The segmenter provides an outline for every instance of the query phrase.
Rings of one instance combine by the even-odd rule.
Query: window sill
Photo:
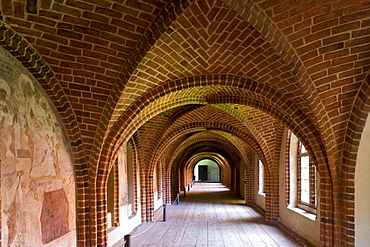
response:
[[[310,213],[302,209],[295,207],[288,207],[288,209],[292,210],[292,211],[305,217],[313,221],[317,220],[316,219],[316,215],[312,213]]]

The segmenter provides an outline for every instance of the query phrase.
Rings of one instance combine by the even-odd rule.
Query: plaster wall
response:
[[[279,174],[279,195],[280,217],[280,222],[304,238],[308,241],[315,246],[320,246],[320,225],[319,206],[317,209],[317,213],[316,217],[311,217],[314,215],[309,214],[304,211],[297,208],[292,205],[286,205],[285,196],[285,183],[286,179],[285,175],[286,163],[285,158],[287,131],[285,131],[283,136],[282,143],[280,159]],[[299,141],[297,140],[293,140],[290,145],[294,145],[294,141]],[[319,196],[317,197],[318,201],[317,204],[320,205]],[[317,181],[320,181],[318,177]],[[289,162],[293,162],[292,160]]]
[[[25,69],[21,63],[0,47],[0,142],[1,204],[1,246],[76,246],[76,219],[75,182],[72,157],[66,134],[58,113],[51,101],[34,77]]]
[[[257,206],[265,211],[265,202],[266,204],[265,194],[259,193],[259,165],[258,160],[259,162],[257,155],[255,155],[254,163],[255,177],[254,183],[255,183],[254,187],[255,203]]]
[[[369,208],[370,202],[370,194],[369,190],[370,186],[370,167],[369,163],[370,157],[370,113],[367,118],[366,122],[361,138],[356,162],[355,179],[355,241],[355,245],[359,247],[368,246],[370,242],[370,212]]]
[[[255,200],[255,204],[260,208],[264,210],[265,210],[265,196],[261,194],[259,194],[256,192]]]

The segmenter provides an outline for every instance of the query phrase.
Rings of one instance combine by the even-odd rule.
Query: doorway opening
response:
[[[220,182],[220,168],[218,164],[212,160],[208,159],[205,159],[201,160],[195,165],[193,175],[194,173],[194,180],[197,182]]]

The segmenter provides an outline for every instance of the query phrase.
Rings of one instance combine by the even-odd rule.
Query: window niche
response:
[[[115,226],[119,223],[115,221],[116,217],[118,220],[117,210],[114,210],[119,206],[115,204],[117,203],[116,202],[117,192],[118,194],[117,188],[118,184],[116,184],[117,182],[117,161],[115,161],[115,163],[112,168],[109,174],[107,184],[107,200],[108,220],[107,218],[108,224],[108,228]]]
[[[258,178],[258,194],[265,196],[265,172],[263,162],[262,164],[261,160],[258,160],[258,173],[259,171]]]
[[[288,184],[284,187],[290,191],[286,194],[290,196],[287,201],[287,207],[292,210],[314,220],[316,219],[317,193],[316,183],[317,177],[317,173],[316,168],[305,147],[295,135],[291,131],[287,138],[291,139],[287,141],[287,148],[289,156],[287,160],[288,175],[286,180]]]
[[[131,144],[131,142],[127,142],[127,157],[126,164],[127,164],[125,174],[127,178],[126,182],[126,186],[128,210],[128,216],[131,217],[135,215],[137,210],[135,200],[135,196],[137,192],[136,189],[135,178],[136,172],[136,168],[135,170],[136,165],[134,153],[134,150]]]
[[[310,212],[315,213],[316,205],[316,168],[312,162],[304,145],[299,141],[298,152],[298,157],[297,161],[298,171],[298,206]]]

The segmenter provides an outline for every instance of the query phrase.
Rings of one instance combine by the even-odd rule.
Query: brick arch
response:
[[[266,186],[266,213],[265,217],[267,221],[275,222],[279,220],[279,208],[276,204],[279,200],[279,195],[278,186],[272,186],[278,184],[278,164],[271,164],[272,162],[267,163],[267,162],[264,158],[260,158],[263,163],[265,170],[266,184],[271,186]],[[246,205],[252,205],[253,197],[254,189],[253,191],[254,185],[252,181],[253,177],[251,174],[255,171],[255,167],[249,161],[245,155],[245,150],[240,150],[244,147],[240,146],[236,146],[237,152],[241,154],[242,160],[245,162],[246,178],[247,185],[245,189],[244,194],[246,202]],[[171,165],[179,153],[184,149],[185,149],[192,144],[214,139],[205,137],[186,141],[180,144],[178,148],[170,153],[173,153],[172,157],[168,163],[170,167]],[[284,128],[284,127],[281,125],[278,131],[280,135]],[[234,146],[233,144],[230,146]]]
[[[354,176],[356,167],[356,160],[361,138],[367,117],[370,111],[370,69],[359,90],[358,94],[354,101],[351,112],[350,121],[347,127],[345,138],[345,142],[343,150],[343,157],[342,174],[352,174],[349,176],[342,176],[342,182],[343,186],[341,186],[342,202],[347,205],[352,205],[350,210],[354,210],[355,189],[355,180]],[[342,232],[350,232],[350,239],[346,242],[354,243],[354,228],[355,230],[354,213],[342,211]]]
[[[222,170],[223,168],[221,175],[221,180],[225,186],[231,189],[232,182],[231,167],[230,162],[221,155],[217,154],[202,152],[192,156],[186,164],[185,163],[183,169],[189,173],[187,174],[193,174],[195,165],[201,160],[204,159],[209,159],[213,160],[219,165]],[[249,161],[248,159],[244,160],[242,159],[245,163],[245,167],[250,166]],[[247,198],[251,198],[250,195],[243,195]],[[198,140],[198,142],[203,142],[203,140]]]
[[[199,76],[189,77],[166,83],[157,87],[141,97],[116,121],[116,125],[112,129],[111,133],[106,139],[105,144],[110,143],[114,140],[119,141],[119,135],[123,135],[128,128],[131,132],[135,132],[128,127],[127,119],[132,119],[131,126],[140,126],[145,120],[158,113],[164,111],[166,104],[172,104],[172,107],[189,103],[202,104],[206,103],[210,104],[231,103],[246,104],[261,110],[281,121],[286,125],[300,137],[302,141],[311,140],[311,145],[307,145],[308,149],[311,146],[315,149],[314,155],[321,163],[325,163],[326,156],[324,152],[321,136],[314,125],[299,108],[285,97],[268,85],[256,82],[248,79],[233,75],[203,75]],[[179,98],[170,101],[169,98],[166,103],[149,112],[144,111],[146,107],[150,106],[151,102],[155,102],[166,95],[188,89],[198,87],[206,87],[208,86],[220,86],[231,87],[234,92],[238,92],[242,95],[244,100],[241,100],[242,96],[236,97],[231,97],[226,95],[220,100],[221,96],[217,95],[208,96],[206,99],[200,97],[194,98],[194,102],[189,102],[189,99]],[[304,128],[299,127],[304,124]]]
[[[219,128],[223,130],[226,128],[230,129],[228,133],[239,135],[239,139],[247,136],[251,136],[251,134],[246,133],[231,125],[217,126],[217,123],[210,124],[207,122],[202,123],[191,123],[181,126],[170,133],[163,138],[164,142],[152,156],[153,158],[151,162],[145,168],[141,167],[140,175],[142,184],[146,189],[148,191],[142,191],[141,195],[142,195],[141,199],[143,203],[142,209],[143,217],[142,215],[143,221],[149,221],[153,220],[154,214],[153,210],[154,206],[153,196],[150,191],[153,185],[153,181],[149,179],[153,177],[154,170],[156,165],[162,157],[163,150],[170,145],[175,141],[179,139],[183,136],[193,132],[197,132],[202,129],[207,128]],[[222,141],[220,138],[216,138],[218,143],[223,143],[227,142],[228,145],[223,146],[233,147],[234,153],[239,153],[239,154],[244,162],[249,163],[242,150],[238,150],[243,147],[236,148],[232,143],[230,146],[230,141],[226,141],[225,138]],[[173,151],[171,161],[165,163],[171,164],[181,151],[182,149],[187,147],[193,143],[201,141],[197,138],[195,142],[185,142],[179,145],[179,149]],[[258,151],[260,147],[256,147],[257,151],[264,161],[265,159],[262,150]],[[202,139],[202,141],[210,140],[210,138],[205,138],[207,139]],[[255,142],[252,137],[250,137],[251,141]],[[226,180],[229,186],[230,181]],[[239,131],[241,133],[235,133],[235,131]],[[168,166],[165,170],[169,170]]]
[[[331,238],[332,231],[332,227],[334,220],[333,213],[333,178],[337,174],[330,174],[327,165],[327,157],[321,136],[315,126],[297,106],[284,96],[268,85],[237,76],[233,75],[227,75],[213,74],[211,75],[206,75],[183,78],[175,81],[170,81],[155,88],[141,97],[133,104],[119,117],[106,138],[103,145],[99,162],[95,163],[99,165],[94,168],[94,179],[98,190],[104,191],[103,183],[108,172],[110,159],[113,158],[117,148],[125,141],[148,119],[171,108],[182,105],[189,104],[215,104],[230,103],[248,105],[256,108],[267,113],[280,121],[297,135],[307,147],[308,151],[315,157],[319,165],[319,169],[321,176],[321,185],[326,196],[322,196],[322,200],[323,204],[327,205],[321,213],[321,222],[325,225],[324,229],[329,229],[329,233],[325,237]],[[198,97],[193,96],[183,97],[179,97],[178,94],[198,87],[205,89],[215,87],[225,89],[225,93]],[[104,231],[104,219],[100,218],[98,221],[98,227]],[[103,211],[104,207],[100,205],[99,210]],[[230,96],[231,91],[235,94]]]
[[[242,149],[243,147],[233,145],[235,144],[230,144],[230,140],[220,136],[221,137],[216,136],[208,137],[204,137],[198,136],[200,137],[196,137],[193,139],[186,140],[186,141],[181,143],[173,152],[174,155],[171,158],[168,163],[169,164],[167,169],[170,169],[170,167],[173,162],[179,153],[185,148],[195,143],[208,140],[224,143],[228,146],[232,146],[235,152],[235,153],[239,153],[241,156],[243,161],[249,164],[248,160],[245,154]],[[245,144],[249,145],[248,143]],[[244,140],[243,143],[245,143]]]
[[[142,180],[140,179],[144,179],[145,174],[141,171],[140,167],[140,163],[138,151],[138,136],[136,133],[126,142],[129,142],[131,146],[132,150],[132,160],[134,164],[134,168],[136,169],[136,171],[134,170],[134,174],[137,174],[138,171],[137,170],[139,166],[139,171],[140,183]],[[134,181],[135,205],[135,210],[138,210],[138,204],[139,198],[137,198],[138,191],[137,190],[137,184],[138,182],[136,177],[138,177],[135,175]],[[141,201],[143,196],[141,193],[141,196],[140,201]]]
[[[196,164],[200,161],[204,159],[209,159],[213,161],[219,165],[221,167],[226,167],[225,161],[222,160],[226,159],[221,155],[217,153],[213,152],[203,152],[192,155],[190,158],[189,158],[187,163],[183,165],[183,168],[193,170]]]
[[[150,191],[148,192],[142,191],[142,194],[146,194],[145,202],[142,206],[142,210],[146,216],[143,217],[144,221],[150,221],[154,219],[154,210],[153,212],[154,204],[153,195],[151,192],[153,187],[153,183],[150,179],[146,179],[145,189]],[[212,141],[222,144],[220,149],[224,149],[226,153],[228,149],[232,149],[234,155],[238,153],[241,157],[241,152],[233,145],[228,141],[223,138],[209,138],[201,139],[197,138],[194,142],[188,142],[180,144],[182,150],[190,147],[192,144],[196,145],[200,145],[199,142]],[[149,167],[146,170],[145,174],[145,178],[153,177],[154,171],[155,173],[155,168],[159,161],[162,157],[157,158],[159,159],[152,159],[153,161],[149,163]],[[185,181],[186,174],[186,169],[182,166],[177,169],[181,170],[184,177],[180,178],[184,185],[189,183],[192,181]],[[171,155],[172,159],[172,165],[176,157],[181,153],[181,149],[180,151],[175,152]],[[170,174],[171,169],[171,164],[170,166],[164,168],[166,174]],[[191,129],[180,134],[177,138],[179,138],[184,135],[191,133]],[[229,187],[231,179],[225,179],[226,185]],[[192,130],[197,132],[198,128],[196,127]],[[231,159],[236,156],[230,155]],[[155,153],[151,156],[155,157],[156,155]],[[219,146],[218,144],[214,146]],[[174,139],[176,140],[176,136]]]
[[[228,130],[227,133],[230,133],[240,139],[247,144],[252,146],[252,147],[258,155],[266,168],[266,182],[272,184],[276,181],[274,169],[276,168],[270,159],[268,161],[265,157],[264,152],[268,147],[263,148],[254,140],[252,135],[230,125],[224,124],[204,122],[193,122],[180,126],[169,133],[163,138],[164,142],[158,149],[159,151],[154,152],[153,159],[150,163],[149,173],[145,177],[150,177],[154,171],[155,165],[160,158],[165,148],[182,136],[192,132],[201,130],[205,128],[208,129],[218,128],[222,131]],[[279,216],[278,208],[275,207],[273,202],[278,199],[278,191],[274,190],[273,186],[271,186],[266,190],[267,198],[266,207],[268,212],[266,219],[270,221],[277,221]],[[202,141],[210,140],[210,138],[201,138],[203,139],[198,139],[186,141],[180,144],[177,149],[172,152],[171,159],[166,163],[170,166],[181,151],[190,145]],[[235,152],[239,153],[243,161],[244,161],[247,174],[250,177],[250,173],[255,168],[250,166],[250,164],[247,159],[243,150],[239,150],[243,147],[235,147]],[[151,220],[153,216],[153,212],[149,210],[155,205],[150,194],[146,199],[146,204],[148,204],[146,212],[146,219]],[[252,203],[252,196],[253,190],[249,189],[245,191],[246,204],[251,205]],[[147,183],[145,188],[149,188],[153,185]],[[251,183],[250,178],[247,181],[250,185]],[[234,146],[233,144],[231,145],[228,140],[229,145],[226,146]],[[212,141],[215,138],[211,138]],[[219,142],[221,141],[217,140],[215,141]],[[167,171],[170,168],[166,168]]]
[[[223,181],[225,186],[229,188],[230,188],[230,177],[228,180],[226,175],[224,174],[230,174],[231,176],[231,171],[229,163],[224,158],[216,153],[210,153],[202,152],[191,157],[188,162],[189,163],[185,164],[184,170],[187,171],[188,174],[192,176],[194,168],[198,162],[204,159],[208,159],[212,160],[216,163],[217,163],[220,168],[220,172],[222,168],[225,171],[221,174],[222,178],[221,181]]]
[[[169,164],[167,170],[171,167],[175,160],[178,155],[191,147],[200,146],[202,142],[208,142],[206,143],[212,142],[210,143],[220,144],[222,148],[226,150],[225,152],[231,153],[231,157],[227,157],[232,160],[231,161],[235,163],[238,160],[234,159],[233,160],[234,155],[241,157],[241,160],[247,163],[248,161],[245,156],[242,149],[241,151],[240,148],[241,147],[237,147],[230,142],[232,141],[219,137],[215,136],[209,137],[203,137],[199,136],[194,139],[186,141],[180,144],[179,148],[176,149],[174,154],[176,154],[171,159],[172,161],[170,165]],[[186,164],[183,164],[181,168],[182,169]],[[224,148],[224,147],[228,147],[229,148]],[[247,142],[246,145],[248,145]]]
[[[188,89],[197,86],[202,87],[220,85],[233,87],[234,92],[238,91],[242,93],[245,97],[240,96],[236,97],[225,96],[221,97],[217,95],[213,97],[207,97],[207,100],[202,100],[196,97],[195,102],[190,102],[181,98],[171,101],[166,102],[173,107],[179,105],[191,103],[203,103],[207,102],[211,104],[232,103],[249,105],[267,113],[284,123],[290,129],[305,143],[309,151],[311,146],[317,159],[319,164],[326,164],[326,158],[325,151],[318,132],[315,127],[295,105],[268,85],[259,83],[248,79],[232,75],[204,75],[202,76],[190,77],[167,83],[160,86],[137,100],[135,104],[129,109],[117,120],[116,124],[111,132],[112,135],[107,137],[105,144],[110,146],[114,143],[119,142],[122,135],[127,137],[131,135],[127,130],[133,132],[136,130],[131,126],[139,126],[147,119],[151,117],[145,112],[145,108],[163,96],[165,92],[174,92]],[[152,116],[162,111],[166,110],[166,105],[164,104],[151,111]],[[106,147],[102,150],[114,154],[114,149]],[[105,157],[109,159],[109,155],[103,155],[101,162],[107,161]],[[130,124],[126,122],[126,118],[132,120]],[[326,167],[323,166],[320,170],[325,171]],[[304,128],[299,127],[304,124]],[[136,120],[141,118],[141,121]],[[307,143],[309,139],[310,143]]]
[[[152,191],[151,189],[153,185],[152,181],[152,177],[148,176],[147,170],[144,164],[145,164],[142,157],[142,153],[141,153],[139,148],[140,146],[139,136],[137,132],[135,132],[130,140],[135,152],[135,161],[137,162],[136,167],[139,167],[140,185],[141,188],[146,188],[146,190],[141,190],[140,193],[140,200],[142,205],[141,210],[142,216],[142,220],[145,222],[152,220],[149,215],[150,215],[150,207],[148,207],[149,203],[152,201],[148,198],[150,198]],[[106,227],[106,225],[102,223],[102,226]],[[104,197],[105,193],[103,193]]]
[[[161,146],[157,154],[161,154],[166,147],[181,136],[190,132],[191,131],[199,131],[200,128],[205,128],[208,130],[219,130],[224,132],[229,133],[238,138],[249,144],[258,154],[265,163],[268,163],[264,154],[265,150],[261,147],[256,139],[249,133],[236,127],[229,124],[216,122],[209,122],[205,121],[203,122],[194,122],[182,125],[167,134],[168,138],[167,138],[165,143]],[[173,157],[169,163],[173,162],[174,158]]]
[[[343,166],[348,168],[355,167],[356,158],[360,140],[361,138],[361,134],[365,125],[368,113],[370,112],[370,69],[361,86],[353,104],[351,112],[350,121],[347,128],[346,135],[346,143],[344,147],[343,155],[345,159]]]
[[[169,166],[165,169],[169,170],[175,159],[178,155],[180,153],[189,146],[195,143],[198,143],[202,141],[213,141],[217,142],[226,143],[227,141],[228,146],[234,147],[234,153],[240,155],[241,159],[246,165],[247,170],[253,169],[253,167],[248,166],[249,162],[243,149],[244,145],[251,145],[245,139],[245,134],[242,134],[234,138],[241,140],[239,145],[235,145],[236,141],[234,139],[233,141],[227,139],[226,137],[217,137],[215,136],[211,137],[207,137],[201,138],[201,137],[188,140],[178,145],[174,145],[178,148],[171,149],[171,158],[165,163]],[[194,126],[194,123],[190,123],[185,126],[188,126],[196,131],[200,130],[198,125]],[[185,127],[184,133],[179,132],[179,136],[173,137],[173,141],[174,141],[187,132]],[[262,160],[266,160],[261,152],[257,151]],[[239,131],[239,129],[233,127],[233,130]],[[236,133],[230,133],[233,135],[239,135]],[[177,134],[170,134],[171,137]],[[165,146],[169,146],[169,144],[164,144]],[[183,129],[182,125],[179,129]],[[233,143],[234,144],[230,144],[230,141]],[[153,155],[154,158],[157,155]],[[250,199],[252,197],[247,197]],[[157,153],[161,154],[162,152]],[[267,161],[264,163],[267,164]],[[225,131],[224,130],[219,131]]]
[[[14,56],[34,77],[40,84],[55,106],[58,112],[66,130],[72,152],[76,182],[76,187],[79,192],[76,199],[77,207],[76,213],[77,225],[77,240],[79,245],[89,245],[89,240],[91,232],[89,228],[90,222],[90,217],[87,213],[90,207],[89,202],[89,196],[90,194],[88,170],[85,149],[75,113],[72,109],[71,104],[68,98],[65,94],[58,80],[55,76],[53,72],[34,48],[22,37],[0,21],[0,45]]]
[[[188,164],[191,159],[198,154],[203,153],[209,153],[218,154],[219,159],[222,159],[224,163],[228,164],[220,167],[226,168],[226,173],[222,174],[223,178],[223,182],[227,187],[231,189],[235,189],[232,182],[236,179],[231,172],[232,168],[237,167],[238,161],[238,157],[240,157],[240,151],[235,147],[230,146],[227,140],[225,146],[225,140],[221,141],[214,138],[200,137],[197,141],[190,144],[186,146],[182,144],[182,152],[178,154],[176,158],[172,164],[171,169],[179,170],[181,175],[180,180],[184,185],[190,183],[193,179],[186,180],[188,174],[191,178],[190,173],[191,173],[188,168]],[[202,149],[205,145],[209,146],[213,148],[217,150],[212,150]]]
[[[280,219],[280,204],[273,203],[279,200],[279,190],[278,186],[273,186],[279,184],[279,163],[272,164],[271,169],[267,170],[268,174],[265,178],[265,183],[269,187],[268,189],[271,195],[267,197],[265,203],[267,208],[269,208],[268,212],[266,212],[266,218],[271,221],[275,221],[275,219]],[[280,156],[282,151],[281,149],[282,145],[280,145],[284,142],[283,135],[285,127],[282,123],[278,123],[280,124],[276,127],[275,134],[274,151],[273,156],[273,160],[280,160]]]
[[[152,160],[149,164],[155,164],[160,158],[165,150],[169,146],[175,141],[186,134],[193,132],[202,131],[209,127],[209,122],[203,122],[201,123],[190,123],[186,125],[183,125],[172,131],[163,136],[162,140],[160,141],[161,145],[156,149],[152,156]],[[257,145],[253,147],[258,149],[257,153],[261,156],[261,159],[266,160],[266,155],[264,153],[268,151],[267,145],[261,144],[260,140],[255,139],[253,133],[243,132],[243,134],[239,135],[238,138],[243,141],[242,137],[247,137],[247,139],[253,141],[251,142]],[[173,150],[173,154],[171,160],[169,160],[168,164],[172,164],[174,158],[180,151],[180,147],[187,143],[187,142],[181,144],[177,149],[178,150]],[[239,129],[234,127],[233,130],[237,130]],[[223,126],[218,126],[223,130]],[[229,133],[234,135],[234,133],[230,132]],[[246,158],[244,155],[243,157],[245,160]],[[230,125],[224,125],[227,126],[232,126]],[[227,139],[226,137],[223,138]]]

